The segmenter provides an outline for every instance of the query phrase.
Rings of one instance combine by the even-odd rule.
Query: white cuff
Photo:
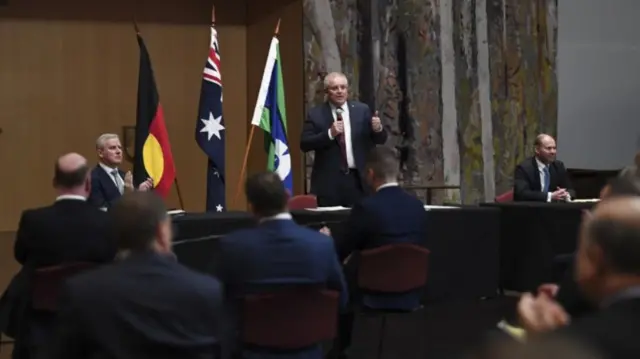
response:
[[[547,202],[551,202],[552,198],[552,194],[553,193],[549,192],[547,194]]]
[[[331,133],[331,129],[328,130],[328,135],[330,139],[330,140],[334,140],[334,138]]]

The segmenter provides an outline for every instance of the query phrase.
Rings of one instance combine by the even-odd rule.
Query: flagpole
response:
[[[184,204],[183,199],[178,181],[178,179],[177,170],[174,172],[176,173],[174,179],[174,184],[176,188],[178,198],[180,207],[180,209],[184,210]],[[137,36],[141,36],[141,33],[136,20],[134,16],[133,23],[134,29],[135,31]],[[141,154],[135,154],[134,152],[134,156],[139,155],[143,155]],[[175,161],[174,163],[174,168],[175,166]]]
[[[234,199],[234,202],[237,206],[239,199],[240,193],[243,186],[244,178],[246,174],[246,170],[248,159],[248,157],[255,131],[256,126],[252,124],[249,136],[248,142],[245,148],[245,152],[240,174]],[[278,37],[281,19],[278,20],[274,33],[274,37]]]

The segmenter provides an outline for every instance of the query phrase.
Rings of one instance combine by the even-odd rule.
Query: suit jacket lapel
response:
[[[99,165],[100,171],[100,177],[101,183],[106,192],[105,194],[111,197],[115,196],[120,195],[120,192],[113,180],[112,175],[108,173],[100,166]]]

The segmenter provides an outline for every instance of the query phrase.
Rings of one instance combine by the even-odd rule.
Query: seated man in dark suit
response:
[[[114,259],[116,250],[115,245],[106,237],[107,225],[107,215],[86,202],[91,186],[87,161],[79,154],[72,153],[60,157],[56,162],[53,183],[58,195],[54,204],[42,208],[26,210],[22,213],[14,246],[14,258],[23,266],[21,270],[14,278],[2,298],[0,320],[3,332],[16,339],[16,351],[40,345],[47,335],[47,328],[52,318],[47,314],[41,315],[30,310],[31,287],[31,279],[35,269],[76,262],[87,262],[104,263]],[[27,331],[31,333],[28,341],[26,337]],[[16,326],[22,328],[18,333]]]
[[[222,239],[219,244],[219,258],[220,262],[217,272],[224,285],[232,315],[235,315],[235,299],[246,294],[266,292],[284,287],[302,285],[317,285],[340,292],[342,305],[346,305],[347,293],[341,266],[336,256],[332,240],[324,235],[295,223],[286,208],[288,197],[282,182],[276,173],[269,172],[253,175],[247,179],[245,187],[246,195],[253,213],[260,221],[256,228],[237,231]],[[281,353],[283,357],[306,358],[322,358],[322,350],[319,344],[302,350]],[[259,356],[260,352],[253,349],[243,352],[252,357]]]
[[[111,207],[116,200],[120,198],[125,191],[134,191],[133,178],[131,172],[126,173],[118,168],[122,161],[122,146],[119,137],[114,134],[103,134],[96,140],[96,148],[99,160],[98,165],[91,171],[91,193],[88,200],[92,205],[106,210]],[[152,179],[148,179],[136,189],[140,191],[146,191],[153,188]]]
[[[123,255],[120,261],[77,276],[68,281],[61,307],[57,335],[50,351],[50,359],[125,358],[202,359],[219,357],[218,327],[221,320],[222,293],[220,284],[216,279],[192,271],[178,263],[172,252],[172,224],[162,200],[151,192],[126,193],[114,206],[109,213],[114,236]]]
[[[514,175],[514,201],[534,201],[538,202],[569,201],[575,197],[575,193],[571,185],[567,171],[563,163],[556,159],[556,142],[551,136],[544,134],[539,134],[534,142],[535,148],[535,155],[525,160],[516,167]]]
[[[573,275],[574,270],[569,270],[565,275],[559,286],[556,296],[557,301],[572,318],[575,318],[590,314],[596,310],[597,306],[589,302],[576,282]],[[618,177],[612,179],[603,189],[601,193],[601,199],[610,199],[616,197],[640,196],[640,174],[630,170],[628,171],[622,171]]]
[[[355,252],[391,244],[406,243],[424,245],[426,238],[426,214],[423,202],[402,189],[397,182],[399,167],[396,152],[391,148],[379,146],[371,151],[365,164],[365,174],[369,184],[377,191],[373,195],[364,199],[352,208],[351,213],[344,227],[344,234],[334,240],[340,261],[345,260]],[[383,309],[409,310],[420,306],[421,290],[398,295],[365,295],[361,297],[362,304],[370,308]],[[350,311],[341,318],[340,336],[334,346],[333,354],[340,356],[350,346],[353,315]],[[357,264],[357,259],[352,258],[347,265],[347,282],[352,291],[352,297],[358,297],[356,289],[356,277],[354,268]]]
[[[640,358],[640,342],[637,338],[640,328],[640,198],[636,196],[607,199],[600,203],[589,216],[585,216],[582,225],[576,262],[576,272],[575,277],[580,288],[589,300],[600,308],[591,314],[577,319],[572,319],[557,302],[545,295],[533,296],[527,293],[522,297],[518,306],[518,314],[524,326],[529,333],[538,333],[549,332],[553,335],[577,339],[587,346],[611,359]]]

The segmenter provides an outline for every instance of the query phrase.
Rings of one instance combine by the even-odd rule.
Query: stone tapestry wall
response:
[[[444,185],[460,186],[460,190],[435,191],[434,201],[473,203],[488,201],[510,189],[513,170],[517,162],[531,154],[534,137],[539,131],[555,135],[557,126],[557,81],[556,74],[557,0],[304,0],[304,34],[306,107],[323,102],[321,73],[343,71],[349,78],[352,97],[378,110],[390,135],[386,145],[398,147],[403,155],[402,183],[408,186]],[[309,179],[313,155],[306,156],[306,174]]]

